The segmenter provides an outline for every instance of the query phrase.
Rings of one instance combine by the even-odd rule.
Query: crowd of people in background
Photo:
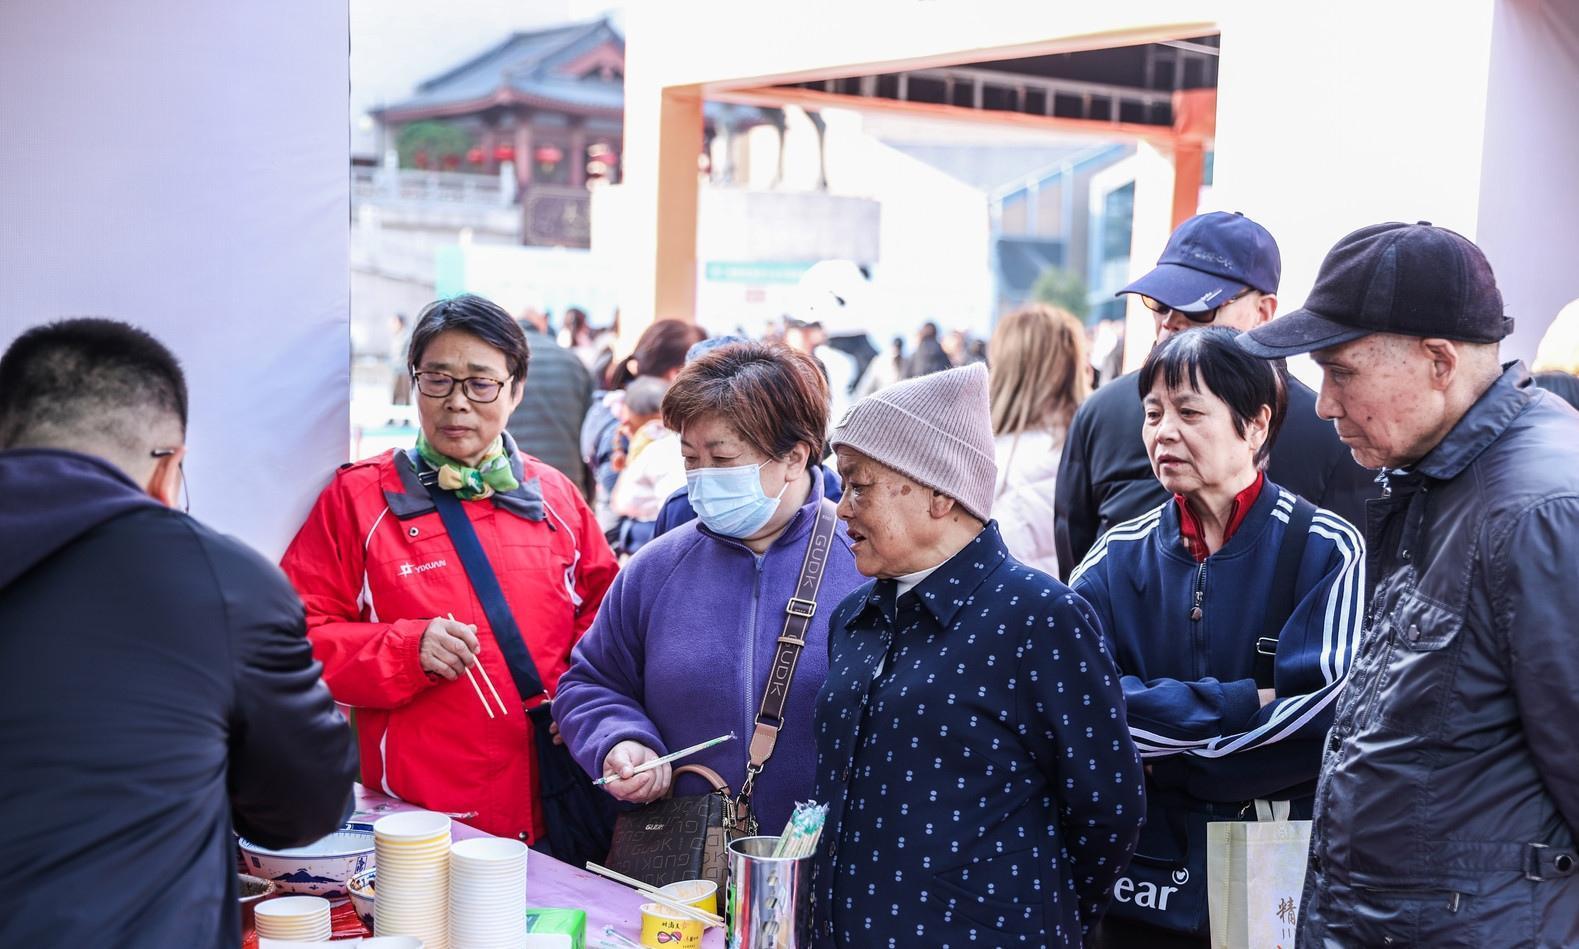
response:
[[[1113,332],[1041,303],[1003,314],[986,340],[928,322],[883,346],[791,317],[760,340],[658,319],[624,352],[581,311],[515,314],[472,294],[438,301],[393,328],[418,430],[410,445],[335,469],[277,568],[182,513],[188,399],[179,363],[147,333],[111,320],[65,320],[25,332],[0,359],[0,525],[14,550],[1,567],[0,689],[0,798],[30,815],[0,830],[0,943],[91,944],[108,917],[134,945],[235,944],[234,828],[265,844],[306,843],[345,818],[354,771],[371,787],[577,862],[606,853],[613,812],[676,793],[729,795],[735,831],[778,834],[799,799],[829,805],[812,881],[816,945],[1208,946],[1207,827],[1269,802],[1313,824],[1297,933],[1304,947],[1579,945],[1579,766],[1568,724],[1579,715],[1579,378],[1579,300],[1557,316],[1532,373],[1498,348],[1512,330],[1489,260],[1465,237],[1424,223],[1369,225],[1332,247],[1302,308],[1280,316],[1281,253],[1268,230],[1244,215],[1214,211],[1183,222],[1153,268],[1119,292],[1150,312],[1155,340],[1138,371],[1115,374]],[[709,748],[682,767],[642,767],[672,750],[730,732],[750,740]],[[1309,352],[1322,377],[1312,390],[1284,362]],[[481,668],[503,714],[466,677]],[[100,911],[80,913],[80,886],[91,884]]]

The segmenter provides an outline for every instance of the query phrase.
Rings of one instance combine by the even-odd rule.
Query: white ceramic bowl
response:
[[[374,866],[374,836],[364,831],[341,830],[304,847],[276,851],[260,847],[244,839],[239,842],[249,874],[276,882],[281,892],[330,897],[345,896],[347,879]]]
[[[374,824],[374,831],[378,836],[394,842],[413,841],[425,841],[435,837],[446,836],[450,833],[452,821],[446,815],[429,811],[413,811],[392,814],[379,819]]]

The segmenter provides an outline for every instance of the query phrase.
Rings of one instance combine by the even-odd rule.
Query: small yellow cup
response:
[[[718,915],[717,890],[717,883],[707,880],[688,880],[672,883],[658,889],[660,893],[674,900],[715,915]]]
[[[696,949],[700,946],[705,926],[701,921],[681,917],[659,903],[642,904],[642,923],[641,945],[650,949]]]

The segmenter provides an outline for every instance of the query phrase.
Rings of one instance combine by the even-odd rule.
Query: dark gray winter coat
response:
[[[1555,396],[1533,387],[1523,364],[1511,364],[1444,440],[1408,473],[1391,475],[1384,498],[1368,502],[1368,568],[1374,584],[1367,629],[1329,736],[1318,793],[1299,935],[1300,947],[1420,946],[1434,949],[1579,946],[1579,878],[1576,874],[1575,834],[1579,826],[1579,415]]]

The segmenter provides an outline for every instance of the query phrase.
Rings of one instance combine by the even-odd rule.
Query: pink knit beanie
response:
[[[851,448],[923,485],[955,499],[966,510],[983,521],[989,521],[996,473],[995,453],[989,406],[987,368],[978,363],[899,382],[861,400],[849,409],[833,431],[831,446]]]

